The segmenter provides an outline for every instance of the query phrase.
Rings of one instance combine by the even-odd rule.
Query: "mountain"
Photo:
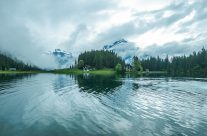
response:
[[[54,58],[58,65],[58,68],[67,68],[73,65],[74,65],[75,61],[75,58],[72,53],[64,51],[60,49],[55,49],[54,51],[50,51],[47,53],[45,54],[49,55]]]
[[[129,43],[124,39],[120,39],[120,40],[114,42],[113,44],[107,45],[104,46],[103,49],[108,50],[112,50],[116,48],[121,45]]]
[[[133,42],[128,42],[128,41],[124,39],[121,39],[116,41],[111,44],[110,44],[103,46],[103,50],[113,51],[114,52],[118,55],[124,60],[126,64],[132,64],[133,58],[134,56],[138,56],[140,53],[140,49],[138,47],[137,48]],[[50,51],[47,53],[46,54],[54,58],[56,63],[58,64],[58,68],[68,68],[76,63],[75,62],[75,61],[78,57],[79,53],[75,52],[67,52],[60,49],[55,49],[54,51]]]
[[[123,60],[124,60],[126,64],[131,64],[133,60],[133,57],[138,55],[139,50],[140,50],[139,48],[135,46],[135,44],[124,39],[119,39],[121,40],[118,40],[114,42],[111,44],[103,46],[103,50],[109,50],[114,52],[120,56],[121,56]]]

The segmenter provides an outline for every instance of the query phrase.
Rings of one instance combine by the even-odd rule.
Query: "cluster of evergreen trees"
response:
[[[145,70],[149,69],[151,71],[167,71],[170,75],[177,76],[207,76],[207,50],[206,50],[203,48],[202,50],[196,53],[197,52],[192,52],[194,53],[188,56],[180,56],[172,57],[170,60],[167,56],[165,59],[161,59],[160,57],[154,58],[156,57],[151,57],[147,59],[141,61],[144,71]]]
[[[80,54],[78,58],[78,66],[81,70],[84,66],[89,66],[93,68],[99,69],[108,68],[115,68],[117,64],[119,64],[123,67],[122,68],[125,66],[125,62],[123,61],[121,57],[120,57],[112,51],[100,50],[94,50],[90,51],[87,51],[83,53]]]
[[[141,64],[143,68],[144,71],[148,70],[147,69],[151,71],[168,71],[168,70],[170,67],[170,62],[168,56],[164,59],[162,59],[158,56],[159,57],[150,57],[146,59],[141,60]]]
[[[86,66],[90,66],[90,67],[98,69],[109,68],[115,69],[116,71],[121,72],[125,71],[129,68],[132,72],[147,71],[145,70],[154,71],[165,71],[169,74],[173,76],[207,76],[207,51],[203,48],[202,50],[196,53],[196,52],[188,56],[177,56],[170,58],[167,56],[163,59],[158,56],[159,57],[150,57],[146,59],[140,61],[137,56],[133,58],[133,62],[131,66],[125,65],[125,62],[118,56],[114,52],[110,51],[99,50],[87,51],[79,55],[78,60],[77,66],[81,69]]]
[[[0,53],[0,70],[8,70],[10,68],[16,68],[18,70],[39,70],[39,69],[38,67],[23,63],[23,62],[16,59],[14,59],[8,55],[6,55],[2,53]]]

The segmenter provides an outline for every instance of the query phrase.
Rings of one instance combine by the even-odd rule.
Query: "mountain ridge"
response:
[[[124,60],[126,64],[132,64],[133,58],[135,56],[137,56],[140,49],[137,47],[136,47],[134,43],[130,42],[129,42],[126,40],[122,38],[122,39],[116,41],[111,44],[107,45],[105,45],[103,46],[103,50],[109,50],[113,51],[118,55]]]

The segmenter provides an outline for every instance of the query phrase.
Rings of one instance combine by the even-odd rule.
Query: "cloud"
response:
[[[193,45],[204,44],[200,41],[206,41],[207,25],[207,6],[205,0],[159,0],[155,1],[147,0],[131,0],[127,1],[123,0],[92,0],[88,1],[84,0],[64,0],[60,1],[52,0],[29,0],[31,1],[23,0],[20,1],[16,0],[10,1],[4,0],[0,0],[0,49],[14,55],[14,56],[42,67],[46,64],[48,68],[55,66],[55,61],[41,54],[50,50],[54,50],[56,48],[60,48],[70,52],[83,51],[93,49],[101,49],[106,44],[112,43],[117,40],[123,38],[135,43],[137,47],[141,47],[143,50],[152,54],[159,54],[159,49],[161,50],[160,54],[170,53],[171,47],[175,48],[171,54],[180,54],[190,52],[194,49],[197,50]]]
[[[86,29],[86,25],[92,23],[93,20],[89,18],[93,18],[98,21],[101,18],[93,14],[99,11],[107,8],[113,6],[113,2],[105,2],[105,0],[94,0],[88,1],[80,0],[66,1],[68,0],[58,1],[52,0],[38,1],[34,0],[30,1],[25,0],[21,1],[16,0],[12,1],[1,0],[0,3],[0,29],[1,27],[0,36],[0,50],[8,52],[14,56],[27,62],[32,63],[39,66],[48,68],[52,67],[56,67],[54,60],[50,58],[43,54],[48,51],[57,48],[65,48],[60,45],[65,41],[69,41],[68,45],[63,46],[71,46],[76,42],[77,38],[82,39],[78,36]]]
[[[179,56],[192,54],[195,51],[201,51],[201,50],[203,47],[207,49],[207,44],[205,44],[207,41],[207,40],[196,40],[191,38],[189,39],[185,39],[181,42],[170,42],[163,45],[156,45],[158,44],[151,45],[144,49],[140,51],[139,57],[140,56],[155,56],[153,57],[159,56],[164,58],[165,57],[168,55],[171,57],[174,56]]]
[[[97,40],[100,41],[108,40],[110,42],[120,37],[124,37],[129,40],[137,43],[138,46],[145,47],[154,44],[163,44],[162,42],[166,43],[176,41],[174,42],[178,42],[182,40],[190,37],[194,35],[199,35],[201,32],[196,30],[199,29],[199,26],[194,26],[196,27],[191,28],[193,22],[197,23],[201,21],[203,23],[207,17],[203,16],[207,10],[205,10],[207,6],[203,6],[205,1],[202,0],[198,1],[189,3],[189,1],[181,1],[173,2],[167,6],[160,9],[149,11],[145,11],[139,12],[132,14],[133,19],[118,25],[112,27],[101,33],[97,35]],[[199,20],[197,16],[201,16],[205,19]],[[147,38],[142,39],[145,34]],[[155,37],[154,40],[149,40],[153,37]],[[202,29],[206,26],[204,23]],[[192,32],[192,28],[195,31]],[[204,32],[207,31],[205,28]]]

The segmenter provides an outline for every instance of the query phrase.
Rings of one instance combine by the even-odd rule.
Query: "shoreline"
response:
[[[0,74],[32,74],[45,73],[62,74],[86,74],[103,75],[112,75],[117,74],[115,70],[111,69],[104,69],[96,70],[86,71],[78,69],[59,69],[59,70],[43,71],[10,71],[8,70],[4,71],[0,70]],[[167,72],[165,71],[153,71],[147,72],[144,71],[136,73],[137,74],[167,74]],[[133,72],[126,72],[123,74],[134,74]]]
[[[46,73],[42,71],[10,71],[8,70],[4,71],[0,70],[0,74],[33,74],[42,73]]]
[[[96,70],[86,71],[78,69],[63,69],[59,70],[54,70],[49,72],[49,73],[60,74],[87,74],[102,75],[112,75],[117,74],[115,73],[117,72],[112,69],[104,69]]]
[[[59,70],[54,70],[49,72],[49,73],[62,74],[87,74],[102,75],[112,75],[117,74],[115,70],[113,69],[102,69],[96,70],[86,71],[78,69],[61,69]],[[121,74],[125,74],[140,75],[157,74],[167,74],[167,71],[151,71],[149,72],[141,71],[137,73],[129,72],[125,71],[127,72]]]

